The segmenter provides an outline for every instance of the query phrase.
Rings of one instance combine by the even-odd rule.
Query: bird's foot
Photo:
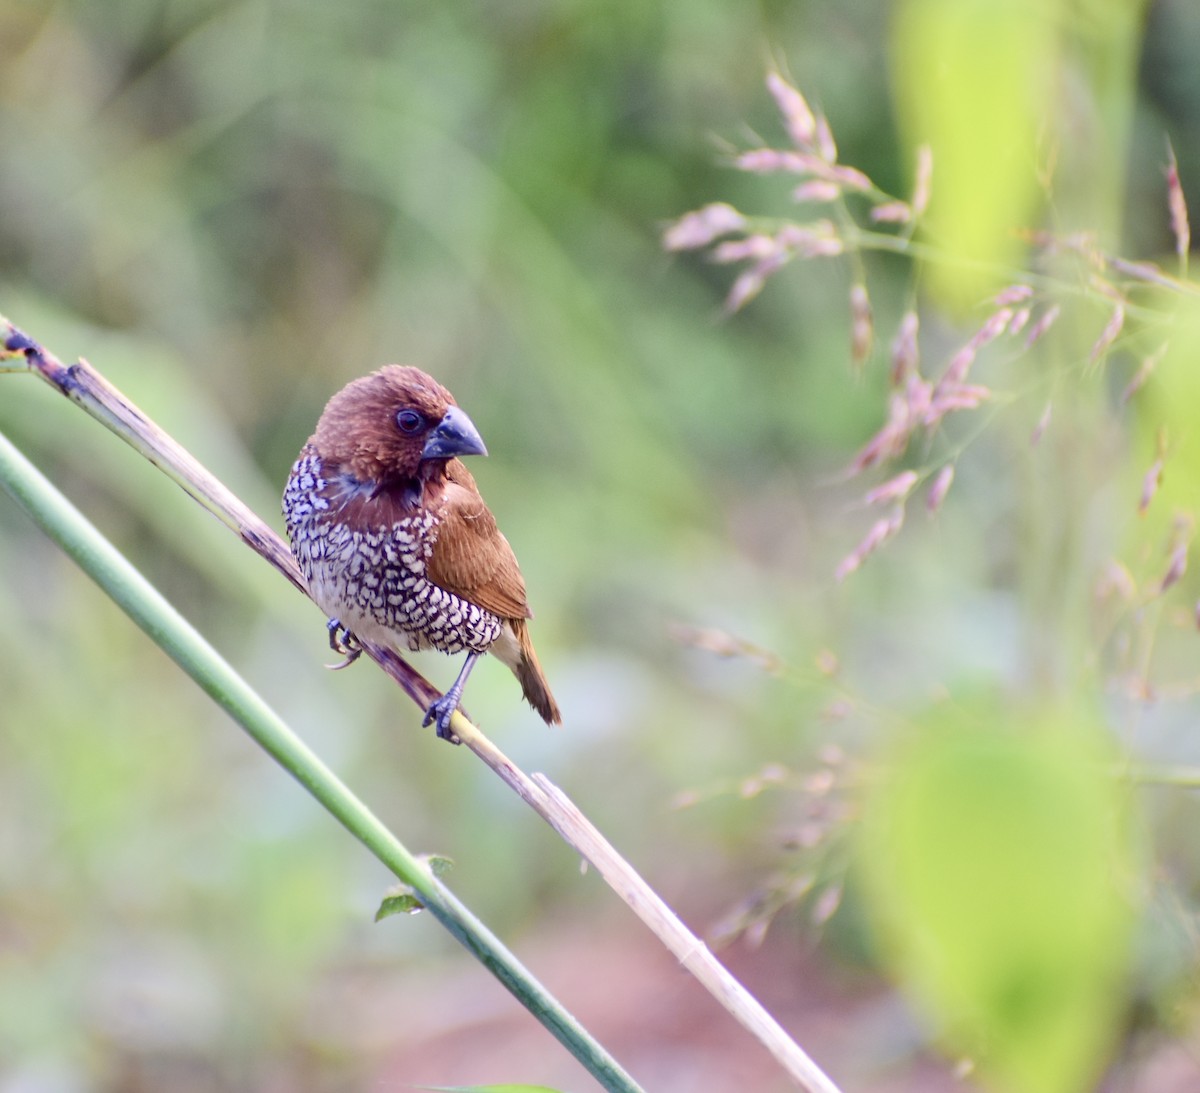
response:
[[[342,655],[344,659],[339,663],[325,666],[332,670],[340,670],[355,662],[362,654],[362,647],[353,633],[339,620],[334,618],[329,620],[327,625],[330,647],[335,653]]]
[[[422,722],[423,727],[427,727],[431,724],[436,724],[436,732],[438,737],[451,743],[458,744],[462,742],[449,726],[453,715],[459,705],[459,696],[453,693],[453,689],[436,700],[428,707]]]
[[[436,721],[438,737],[453,743],[462,743],[450,727],[450,721],[461,700],[466,681],[480,655],[476,652],[470,652],[454,683],[444,695],[433,702],[427,709],[422,724],[425,728]]]

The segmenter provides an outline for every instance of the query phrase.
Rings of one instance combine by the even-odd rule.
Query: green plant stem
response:
[[[429,869],[396,839],[213,648],[5,437],[0,433],[0,484],[35,521],[177,664],[380,861],[415,892],[435,918],[503,983],[608,1091],[636,1091],[641,1088]]]

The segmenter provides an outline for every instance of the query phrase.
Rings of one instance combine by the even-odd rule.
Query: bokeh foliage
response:
[[[1060,1091],[1090,1088],[1107,1062],[1121,1010],[1130,935],[1140,882],[1128,817],[1128,796],[1112,777],[1113,757],[1095,717],[1085,711],[1008,708],[994,696],[975,696],[925,712],[889,758],[883,784],[872,793],[863,839],[863,860],[874,895],[872,904],[888,959],[953,1047],[975,1060],[988,1085],[1003,1090]]]
[[[541,653],[569,724],[551,735],[520,705],[501,666],[479,668],[468,708],[526,767],[547,769],[673,900],[714,918],[766,876],[808,821],[804,796],[781,789],[670,811],[676,793],[740,780],[773,761],[802,773],[831,742],[850,754],[958,679],[984,677],[1036,697],[1093,689],[1114,733],[1150,758],[1188,759],[1194,648],[1177,599],[1119,615],[1088,594],[1109,555],[1156,576],[1173,511],[1156,529],[1136,516],[1138,482],[1155,439],[1131,441],[1113,395],[1151,346],[1121,347],[1109,371],[1076,368],[1105,312],[1060,335],[1058,368],[995,362],[992,379],[1021,394],[959,461],[955,487],[937,521],[918,521],[841,589],[830,576],[865,521],[840,471],[880,422],[888,335],[911,292],[908,266],[892,256],[868,260],[879,352],[857,381],[847,371],[849,270],[839,262],[789,268],[739,317],[718,322],[726,270],[662,255],[661,224],[711,199],[788,210],[785,185],[728,170],[723,151],[779,126],[761,77],[778,64],[828,113],[843,157],[898,194],[912,176],[893,89],[913,60],[884,3],[583,3],[187,2],[65,2],[0,7],[0,288],[6,313],[61,355],[85,354],[264,515],[274,513],[287,467],[333,389],[384,360],[421,363],[457,393],[494,453],[475,471],[527,573]],[[389,982],[454,966],[428,922],[368,923],[387,882],[7,505],[0,509],[0,924],[0,1075],[59,1088],[186,1088],[184,1081],[348,1088],[383,1069],[395,1029],[373,1016]],[[391,686],[367,669],[326,676],[321,619],[150,470],[33,381],[0,376],[0,423],[413,846],[455,859],[454,886],[522,951],[565,919],[602,918],[597,890],[466,757],[433,744]],[[1099,229],[1134,258],[1171,251],[1162,187],[1163,135],[1172,137],[1185,186],[1200,177],[1199,25],[1186,0],[1151,6],[1138,85],[1133,83],[1139,4],[1062,2],[1056,55],[1070,92],[1071,183],[1046,203],[1050,227]],[[1189,797],[1149,799],[1170,892],[1189,913],[1200,862],[1185,834],[1196,820]],[[1155,937],[1141,983],[1151,1008],[1194,995],[1194,955],[1182,929]],[[1136,406],[1138,437],[1186,435],[1186,399],[1152,384]],[[781,672],[672,637],[674,623],[725,631],[771,651]],[[1145,709],[1104,668],[1131,663],[1143,676],[1178,700]],[[853,897],[831,925],[830,957],[861,959]],[[936,354],[959,334],[936,314],[924,325]],[[1055,425],[1035,450],[1027,436],[1051,396]],[[434,658],[422,668],[447,683],[453,667]],[[497,1081],[485,1058],[463,1081]]]

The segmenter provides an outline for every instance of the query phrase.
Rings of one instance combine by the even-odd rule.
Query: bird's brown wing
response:
[[[525,586],[514,554],[479,493],[469,472],[456,459],[448,465],[438,509],[440,517],[435,545],[427,566],[428,576],[436,585],[503,618],[520,619],[532,617],[526,598]]]

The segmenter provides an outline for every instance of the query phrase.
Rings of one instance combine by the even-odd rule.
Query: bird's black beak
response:
[[[428,436],[422,451],[421,459],[446,459],[457,456],[476,455],[487,455],[487,450],[477,430],[467,415],[456,406],[451,406],[437,425]]]

